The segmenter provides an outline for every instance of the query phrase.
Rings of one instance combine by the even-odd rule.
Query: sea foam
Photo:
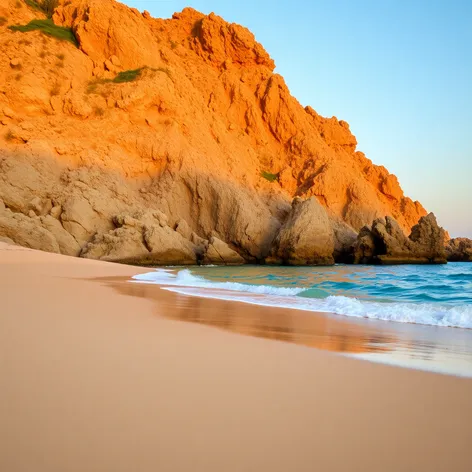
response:
[[[169,286],[168,290],[188,295],[237,301],[259,305],[318,312],[324,312],[353,317],[374,319],[407,323],[412,323],[446,327],[455,327],[472,329],[472,305],[449,306],[436,303],[379,302],[362,300],[357,298],[337,295],[331,295],[324,298],[307,298],[299,295],[310,289],[297,287],[280,287],[265,285],[252,285],[235,282],[222,282],[210,281],[202,277],[193,275],[187,268],[176,273],[159,269],[149,273],[136,275],[132,278],[137,282],[144,283],[152,283]]]
[[[210,289],[217,289],[240,292],[245,292],[257,294],[274,295],[296,295],[306,290],[303,288],[292,288],[278,287],[263,285],[251,285],[234,282],[215,282],[209,281],[202,277],[194,275],[187,269],[181,270],[177,274],[173,274],[168,271],[164,272],[160,269],[153,272],[134,276],[133,279],[140,282],[148,282],[163,285],[172,285],[190,287],[196,287]]]

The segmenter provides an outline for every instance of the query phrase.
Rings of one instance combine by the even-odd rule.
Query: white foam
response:
[[[454,306],[446,306],[438,304],[390,303],[371,302],[343,296],[329,296],[324,299],[296,297],[306,289],[243,284],[230,282],[212,282],[200,277],[191,274],[189,270],[183,270],[177,273],[172,273],[159,270],[151,273],[138,275],[133,278],[138,282],[175,286],[167,290],[189,295],[239,301],[259,305],[311,311],[333,313],[346,316],[447,327],[472,328],[472,305]]]
[[[256,294],[277,295],[296,295],[306,290],[302,288],[294,288],[278,287],[262,285],[251,285],[232,282],[212,282],[198,276],[193,275],[188,269],[181,270],[177,273],[163,272],[159,269],[154,272],[134,276],[133,279],[140,282],[150,282],[162,285],[173,285],[189,287],[197,287],[209,289],[217,289],[240,292],[247,292]]]

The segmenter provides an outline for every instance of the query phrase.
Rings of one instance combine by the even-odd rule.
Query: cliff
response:
[[[426,212],[422,206],[404,195],[396,177],[381,166],[374,165],[357,147],[357,142],[345,121],[321,117],[310,107],[303,108],[290,93],[282,77],[274,72],[274,62],[246,28],[228,23],[214,14],[206,16],[188,7],[168,20],[156,19],[112,0],[70,0],[59,4],[49,24],[41,11],[31,7],[32,1],[5,0],[0,7],[0,115],[0,201],[0,235],[22,244],[69,254],[101,258],[119,254],[114,260],[137,260],[132,253],[125,255],[130,236],[140,251],[159,252],[165,238],[170,249],[177,233],[184,260],[190,263],[204,258],[213,238],[228,244],[227,250],[238,253],[249,261],[264,261],[290,213],[293,198],[315,198],[330,222],[332,235],[325,236],[338,255],[353,243],[358,231],[377,218],[391,216],[407,234]],[[164,232],[154,251],[147,245],[145,235],[159,226]],[[150,263],[172,261],[173,251],[161,255],[144,259]],[[144,216],[145,210],[162,213],[166,218]],[[104,247],[108,238],[113,240],[113,251]],[[190,250],[195,250],[195,258],[187,258]]]

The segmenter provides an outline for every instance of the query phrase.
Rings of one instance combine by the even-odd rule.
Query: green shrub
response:
[[[76,46],[78,46],[77,41],[71,29],[55,25],[51,19],[40,20],[36,19],[25,25],[20,25],[8,26],[13,31],[28,32],[37,30],[48,36],[56,38],[60,40],[66,41],[70,42]]]
[[[171,72],[169,68],[165,67],[160,67],[156,69],[148,67],[149,66],[145,66],[138,69],[133,70],[129,70],[118,73],[114,79],[110,80],[103,79],[99,82],[104,83],[108,82],[119,83],[131,82],[137,80],[141,76],[142,72],[146,70],[154,72],[161,72],[166,74],[170,78],[172,78]]]
[[[133,70],[129,70],[118,73],[116,77],[112,80],[115,83],[122,83],[135,81],[141,74],[144,68],[141,68]]]
[[[110,94],[106,91],[99,92],[98,87],[100,85],[108,84],[112,83],[119,84],[123,83],[132,82],[138,79],[141,75],[143,71],[147,70],[155,72],[162,72],[166,74],[171,78],[171,73],[170,69],[161,67],[156,69],[145,66],[141,68],[132,70],[123,71],[119,73],[112,79],[104,79],[106,78],[99,79],[89,82],[89,83],[85,91],[86,94],[99,94],[105,98]]]
[[[276,181],[278,178],[278,174],[268,173],[270,172],[263,171],[262,173],[261,171],[261,176],[270,182]]]

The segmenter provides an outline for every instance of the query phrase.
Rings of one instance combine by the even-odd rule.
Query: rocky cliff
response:
[[[417,264],[442,264],[447,262],[446,250],[444,246],[445,232],[443,228],[439,227],[434,214],[430,213],[426,216],[421,217],[417,225],[413,227],[410,236],[406,237],[396,221],[390,217],[375,219],[371,228],[367,226],[361,229],[353,249],[354,263],[402,264],[412,263]]]
[[[328,263],[348,250],[362,227],[385,215],[394,218],[403,232],[408,232],[426,212],[422,206],[404,195],[396,177],[355,149],[358,143],[343,120],[321,117],[310,107],[303,108],[290,93],[282,77],[274,72],[274,62],[249,30],[211,14],[207,16],[189,8],[164,21],[111,0],[71,0],[60,2],[50,21],[37,7],[41,2],[4,0],[0,6],[0,201],[0,236],[24,245],[66,254],[126,261],[154,263],[218,260],[274,261],[292,263]],[[299,233],[307,221],[316,242],[301,241]],[[294,197],[311,203],[291,206]],[[224,244],[223,257],[216,248]]]

